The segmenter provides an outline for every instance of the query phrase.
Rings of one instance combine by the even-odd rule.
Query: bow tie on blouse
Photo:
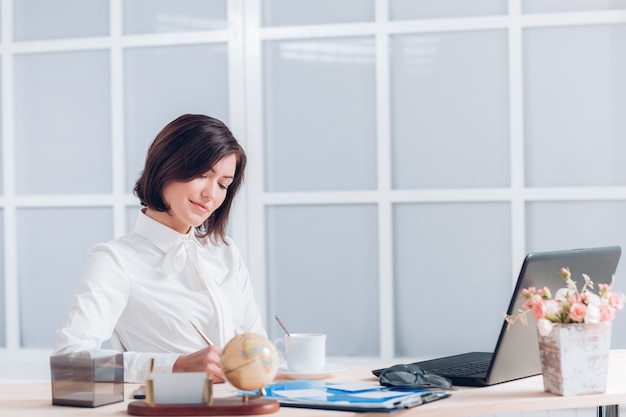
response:
[[[168,250],[163,261],[163,265],[165,272],[173,273],[182,271],[187,261],[189,246],[197,246],[198,244],[191,235],[188,234],[180,237],[173,247]]]
[[[179,237],[178,241],[168,250],[163,260],[163,271],[168,274],[182,271],[188,262],[191,262],[196,268],[199,274],[204,278],[209,278],[219,284],[227,274],[228,270],[220,259],[205,248],[204,249],[192,234],[188,234],[183,236]]]

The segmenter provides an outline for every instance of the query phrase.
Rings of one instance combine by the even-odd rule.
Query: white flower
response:
[[[588,304],[584,319],[585,324],[586,323],[593,323],[591,324],[599,323],[601,319],[601,313],[599,304]]]
[[[558,301],[559,302],[565,302],[567,299],[569,295],[569,290],[566,288],[561,288],[559,289],[558,289],[555,295],[554,300]]]
[[[557,301],[553,300],[547,300],[545,304],[546,308],[545,313],[546,316],[555,316],[559,314],[560,310],[560,305]]]
[[[541,319],[537,321],[537,325],[538,331],[541,336],[548,336],[551,332],[553,327],[553,323],[548,320],[544,319]]]
[[[599,296],[596,294],[586,290],[585,295],[587,298],[587,302],[588,306],[595,306],[599,307],[600,306],[602,302]]]

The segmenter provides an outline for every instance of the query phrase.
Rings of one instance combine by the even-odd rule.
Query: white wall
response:
[[[272,317],[278,313],[290,329],[327,331],[329,353],[346,361],[423,357],[472,349],[491,350],[522,259],[530,251],[619,244],[626,248],[626,172],[620,163],[626,144],[626,1],[556,0],[492,0],[417,2],[406,0],[217,0],[205,1],[1,0],[0,9],[1,170],[0,175],[0,374],[27,364],[44,376],[55,331],[68,307],[87,249],[95,242],[123,234],[133,225],[137,204],[130,191],[151,140],[163,125],[183,112],[204,112],[227,121],[251,157],[246,185],[230,230],[246,255],[271,336],[281,334]],[[613,347],[626,347],[625,318],[617,316]],[[617,286],[625,291],[624,266],[618,267]]]

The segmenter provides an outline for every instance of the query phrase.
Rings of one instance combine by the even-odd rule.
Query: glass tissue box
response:
[[[52,404],[83,407],[95,407],[124,401],[124,375],[123,356],[120,352],[104,351],[93,352],[80,352],[61,355],[51,356],[50,360],[52,384]]]

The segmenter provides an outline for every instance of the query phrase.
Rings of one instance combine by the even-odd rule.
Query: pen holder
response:
[[[116,352],[107,351],[97,352],[80,352],[54,356],[50,358],[52,385],[52,405],[59,405],[85,407],[95,407],[124,401],[124,377],[123,354]]]

